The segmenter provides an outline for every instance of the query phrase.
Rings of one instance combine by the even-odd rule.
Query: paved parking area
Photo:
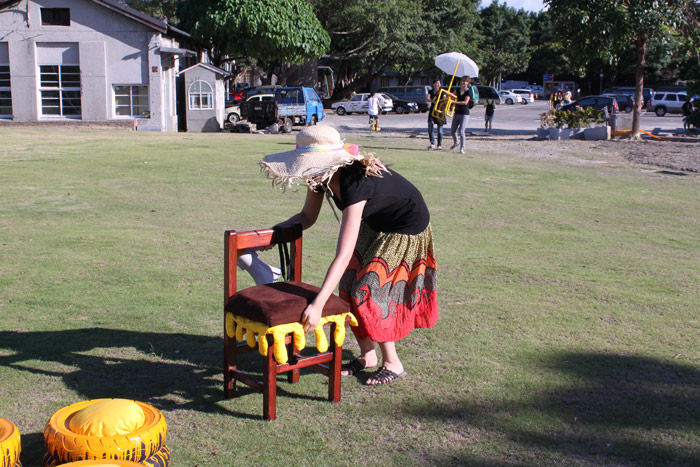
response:
[[[493,126],[494,136],[517,136],[534,137],[537,129],[540,125],[540,114],[549,111],[549,105],[547,101],[537,101],[531,104],[499,105],[496,110]],[[395,132],[415,134],[427,133],[427,113],[409,114],[398,115],[394,113],[380,116],[381,131],[388,133]],[[683,133],[683,122],[680,114],[668,114],[663,117],[658,117],[652,113],[643,113],[642,118],[641,129],[648,132],[662,136],[669,136]],[[369,132],[368,118],[367,114],[355,114],[339,116],[332,111],[327,109],[324,122],[334,126],[340,130],[355,132],[365,130]],[[467,129],[473,134],[483,134],[484,126],[484,109],[482,105],[471,109],[471,114]],[[446,134],[450,130],[445,128]]]

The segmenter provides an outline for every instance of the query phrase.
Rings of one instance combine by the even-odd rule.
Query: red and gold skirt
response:
[[[351,304],[353,313],[358,320],[359,326],[350,328],[360,340],[369,337],[375,342],[392,342],[407,336],[414,328],[431,328],[439,318],[436,285],[436,264],[434,256],[432,230],[430,225],[421,233],[416,235],[376,232],[363,222],[361,226],[353,257],[339,284],[339,296]]]

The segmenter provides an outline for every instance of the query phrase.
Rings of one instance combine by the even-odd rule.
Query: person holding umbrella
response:
[[[460,139],[459,143],[460,147],[460,153],[464,154],[465,150],[465,132],[469,117],[469,110],[472,105],[473,95],[470,86],[470,76],[479,76],[479,69],[475,62],[464,54],[457,52],[449,52],[435,56],[435,66],[447,73],[451,73],[452,77],[447,93],[452,98],[456,99],[454,107],[454,114],[451,127],[451,132],[454,143],[451,150],[456,148],[458,144],[457,135],[459,133]],[[461,89],[457,91],[456,95],[450,92],[451,86],[453,81],[456,76],[462,77],[460,81]],[[447,116],[452,116],[448,112]]]
[[[461,154],[465,153],[466,138],[465,133],[466,127],[468,123],[470,114],[470,101],[474,98],[470,86],[470,78],[466,76],[460,79],[460,88],[455,96],[455,112],[451,126],[451,133],[454,143],[450,149],[453,150],[459,145]],[[457,136],[457,135],[459,135],[459,142]]]

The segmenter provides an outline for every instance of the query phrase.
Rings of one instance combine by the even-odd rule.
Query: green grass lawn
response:
[[[0,160],[0,416],[15,422],[22,435],[24,467],[41,465],[44,426],[54,411],[80,400],[113,397],[135,399],[155,405],[166,416],[173,466],[292,465],[649,465],[700,465],[700,176],[671,176],[598,154],[594,143],[580,142],[470,141],[468,156],[424,151],[425,139],[354,138],[420,187],[431,210],[438,264],[440,319],[434,329],[415,331],[397,345],[409,376],[386,387],[369,388],[352,378],[344,380],[341,403],[327,403],[325,377],[307,372],[296,386],[279,379],[278,420],[262,422],[262,396],[239,386],[241,397],[225,401],[222,390],[223,280],[223,231],[266,228],[296,212],[304,201],[304,190],[284,193],[272,188],[255,163],[266,154],[294,148],[293,136],[186,134],[17,129],[2,128]],[[326,205],[316,226],[305,234],[304,279],[319,286],[334,252],[338,224]],[[357,348],[351,336],[345,346],[346,361]],[[253,353],[243,363],[254,369],[259,360]],[[544,157],[554,147],[563,157]],[[243,286],[253,281],[241,274]],[[266,259],[277,261],[273,250]]]

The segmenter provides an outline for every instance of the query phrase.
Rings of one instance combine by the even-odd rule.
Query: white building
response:
[[[177,73],[194,62],[196,53],[181,47],[181,43],[188,44],[189,34],[113,0],[16,0],[0,2],[0,118],[21,122],[68,121],[73,119],[94,122],[130,120],[141,130],[178,131],[178,112],[176,88]]]

